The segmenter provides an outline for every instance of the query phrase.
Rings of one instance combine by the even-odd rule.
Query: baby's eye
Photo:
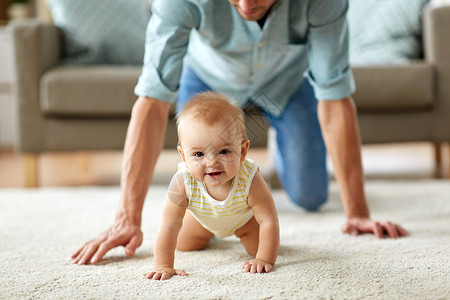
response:
[[[196,152],[196,154],[195,152],[193,156],[198,157],[202,157],[205,155],[201,152]]]
[[[221,150],[219,154],[223,154],[222,155],[230,153],[232,151],[226,150],[228,149],[224,149],[222,150]]]

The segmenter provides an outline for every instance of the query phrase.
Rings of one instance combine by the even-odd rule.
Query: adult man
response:
[[[211,89],[233,95],[242,105],[253,104],[259,107],[277,132],[278,154],[276,160],[277,169],[284,186],[292,201],[308,210],[316,210],[327,198],[327,179],[325,165],[325,143],[333,162],[343,204],[348,219],[343,231],[352,234],[372,232],[378,237],[383,237],[385,233],[394,238],[408,234],[400,226],[387,222],[381,223],[370,220],[364,193],[359,132],[354,104],[350,96],[355,89],[348,61],[348,36],[346,18],[347,0],[155,0],[153,7],[153,15],[149,23],[143,71],[135,91],[139,97],[134,107],[125,145],[122,175],[122,195],[114,226],[84,245],[73,256],[75,264],[96,263],[113,247],[124,245],[126,255],[132,255],[142,242],[142,233],[140,229],[142,208],[157,158],[162,148],[170,102],[174,101],[180,84],[179,102],[183,103],[195,92]],[[304,81],[303,72],[308,79]]]

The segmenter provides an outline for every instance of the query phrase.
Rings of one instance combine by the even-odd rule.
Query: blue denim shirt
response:
[[[272,8],[262,29],[255,21],[245,21],[227,0],[155,0],[153,4],[153,14],[147,27],[146,45],[143,69],[135,90],[136,95],[156,98],[168,102],[175,102],[183,63],[187,63],[204,82],[214,90],[232,95],[242,105],[251,100],[273,115],[279,115],[283,110],[287,102],[307,76],[314,88],[316,97],[322,100],[334,100],[346,97],[354,92],[354,83],[348,56],[348,32],[346,14],[348,7],[348,0],[278,0]]]

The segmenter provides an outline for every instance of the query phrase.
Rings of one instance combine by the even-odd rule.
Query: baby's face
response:
[[[209,186],[218,186],[222,185],[231,186],[232,180],[236,175],[239,170],[240,164],[245,158],[249,143],[248,141],[244,141],[241,133],[232,122],[220,121],[212,125],[206,125],[199,121],[186,118],[183,122],[179,129],[180,139],[180,145],[178,149],[190,172],[193,177]]]

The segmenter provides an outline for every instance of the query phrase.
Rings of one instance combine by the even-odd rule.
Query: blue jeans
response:
[[[306,79],[289,101],[283,113],[279,116],[274,116],[260,108],[264,116],[276,131],[277,151],[274,158],[278,176],[292,202],[309,211],[316,211],[327,200],[328,192],[328,178],[326,168],[326,152],[317,116],[317,100],[314,95],[313,89]],[[183,104],[199,92],[211,90],[189,67],[185,66],[180,79],[180,89],[177,104],[177,112],[181,109]]]

